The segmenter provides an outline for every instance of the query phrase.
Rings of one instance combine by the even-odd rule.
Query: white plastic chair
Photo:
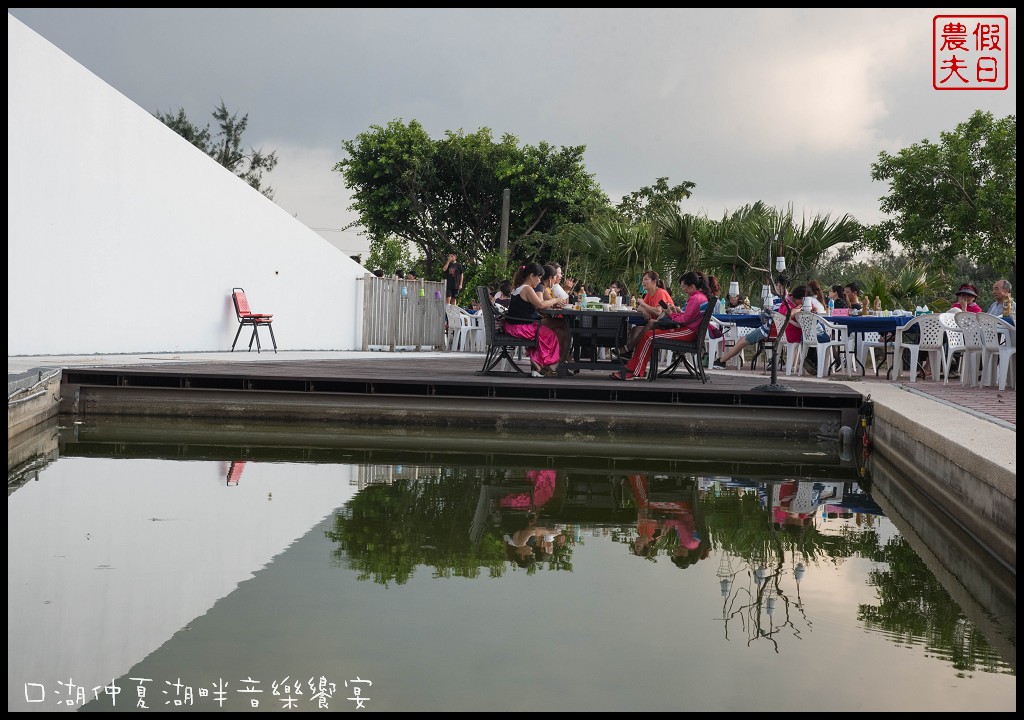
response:
[[[776,311],[773,314],[773,320],[778,337],[777,342],[783,343],[779,347],[785,349],[784,357],[786,376],[791,375],[793,371],[801,367],[802,359],[801,347],[802,343],[800,341],[792,342],[787,339],[782,331],[782,327],[787,317],[782,313]],[[790,323],[798,325],[798,316],[796,310],[791,310]]]
[[[964,344],[963,361],[961,371],[961,382],[972,387],[978,386],[981,381],[982,358],[984,350],[982,339],[982,327],[977,313],[959,311],[954,314],[954,321],[963,334]],[[993,332],[994,340],[998,345],[998,336]]]
[[[856,334],[851,333],[847,335],[848,343],[847,352],[853,352],[855,344],[856,346],[856,357],[862,367],[866,367],[866,361],[870,358],[873,372],[878,376],[878,369],[875,352],[876,349],[885,349],[887,343],[883,342],[880,332],[861,332],[859,337],[855,337]]]
[[[995,376],[995,371],[998,370],[998,389],[1005,390],[1008,383],[1015,388],[1016,384],[1015,379],[1016,328],[999,317],[980,312],[977,317],[982,329],[983,352],[982,357],[983,375],[981,381],[983,385],[991,385]]]
[[[447,321],[446,346],[449,351],[454,351],[459,349],[458,344],[459,332],[462,325],[462,321],[459,308],[454,305],[445,303],[445,314]]]
[[[485,330],[482,313],[473,314],[459,308],[461,323],[457,339],[457,347],[464,352],[478,352],[483,351],[485,344]]]
[[[706,341],[708,356],[708,368],[713,368],[715,360],[722,355],[731,347],[735,345],[738,335],[736,323],[722,321],[712,318],[710,324],[718,327],[722,334],[719,338],[712,338],[709,331]],[[742,367],[743,359],[739,353],[730,362],[735,362],[737,369]]]
[[[933,380],[938,380],[943,360],[943,340],[945,329],[938,315],[928,314],[916,317],[902,326],[897,327],[894,344],[893,361],[896,371],[894,379],[898,379],[903,371],[902,366],[903,349],[908,350],[910,356],[909,369],[911,383],[916,382],[919,355],[922,351],[927,353]],[[916,343],[909,342],[903,338],[911,328],[917,328],[920,333],[920,340]]]
[[[965,354],[966,350],[964,335],[956,323],[954,313],[944,313],[938,316],[944,330],[943,343],[944,351],[941,373],[944,384],[948,384],[953,359],[959,354]],[[966,358],[964,364],[966,365]]]
[[[845,374],[850,374],[848,352],[849,348],[847,327],[829,322],[824,318],[812,312],[798,312],[795,319],[800,325],[802,336],[800,353],[804,354],[811,348],[816,349],[817,357],[817,377],[823,378],[834,364],[838,364],[840,370],[846,367]],[[824,329],[828,334],[829,340],[823,342],[818,340],[819,328]],[[799,366],[799,374],[803,375],[803,362]],[[839,354],[842,350],[841,360]]]

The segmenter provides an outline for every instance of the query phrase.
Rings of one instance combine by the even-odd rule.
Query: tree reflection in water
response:
[[[333,529],[325,533],[334,544],[333,561],[356,571],[360,579],[385,585],[406,583],[418,568],[429,568],[434,578],[500,577],[510,572],[573,571],[573,552],[584,544],[587,530],[602,534],[651,561],[674,560],[681,569],[710,556],[717,556],[717,577],[723,598],[722,617],[726,639],[736,630],[750,643],[768,640],[778,654],[782,637],[799,638],[814,627],[800,594],[801,578],[820,563],[838,564],[856,556],[876,563],[868,581],[876,590],[877,604],[860,604],[858,621],[903,644],[922,644],[937,655],[948,656],[959,671],[1006,672],[997,654],[901,536],[882,543],[870,513],[858,513],[854,521],[818,526],[818,516],[827,506],[817,506],[796,524],[780,516],[780,487],[787,482],[688,475],[651,475],[644,498],[629,474],[557,472],[553,491],[543,497],[530,471],[459,467],[453,468],[419,468],[415,477],[364,487],[335,518]],[[508,538],[532,524],[558,534],[548,553],[528,554],[528,562],[519,562],[507,552]],[[650,534],[641,554],[636,547],[646,522],[654,522],[663,532]],[[692,511],[693,531],[679,525],[684,507]],[[792,482],[794,503],[804,483]],[[857,487],[846,482],[847,495]]]

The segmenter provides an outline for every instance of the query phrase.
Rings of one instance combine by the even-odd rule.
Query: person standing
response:
[[[1010,301],[1010,314],[1015,317],[1016,313],[1016,303],[1012,300],[1011,291],[1012,287],[1010,282],[1005,279],[995,281],[992,288],[992,293],[994,301],[987,312],[992,315],[999,316],[1003,315],[1004,303],[1008,298]]]
[[[442,270],[446,281],[446,303],[454,305],[458,305],[458,297],[463,288],[464,274],[464,270],[462,264],[457,261],[456,253],[453,252],[448,254],[447,260]]]

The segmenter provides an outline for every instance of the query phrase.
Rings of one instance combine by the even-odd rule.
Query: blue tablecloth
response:
[[[825,319],[835,324],[840,324],[848,327],[850,333],[858,333],[877,332],[881,333],[892,332],[912,319],[912,316],[826,316]],[[759,327],[762,323],[761,314],[715,314],[714,318],[724,322],[735,323],[738,327],[749,328]]]
[[[737,327],[750,328],[755,328],[761,326],[762,322],[760,313],[752,314],[716,314],[712,316],[716,319],[723,322],[734,323]]]
[[[825,318],[834,324],[846,325],[850,333],[861,333],[874,332],[883,333],[894,332],[896,328],[903,325],[912,320],[913,316],[873,316],[829,316]]]

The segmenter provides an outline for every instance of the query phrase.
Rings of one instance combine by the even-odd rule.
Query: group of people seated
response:
[[[563,308],[573,301],[574,280],[563,284],[563,274],[560,265],[531,262],[522,266],[507,287],[501,287],[494,295],[495,303],[508,304],[503,316],[505,332],[515,337],[538,340],[537,347],[528,350],[533,377],[557,377],[557,365],[567,358],[570,348],[570,331],[565,319],[538,311]],[[709,296],[717,296],[719,292],[717,280],[698,271],[685,272],[680,279],[680,288],[687,299],[681,306],[676,304],[658,273],[652,270],[644,273],[641,282],[644,292],[634,305],[638,315],[631,319],[632,324],[624,347],[615,348],[621,359],[626,360],[626,367],[610,376],[618,381],[642,379],[647,369],[655,336],[686,340],[693,337],[700,323]],[[625,289],[617,282],[609,285],[608,294]],[[658,327],[658,320],[669,317],[673,326]]]
[[[537,346],[528,351],[533,377],[555,377],[559,363],[566,360],[570,351],[571,333],[567,321],[556,314],[539,312],[567,307],[589,291],[571,278],[566,279],[559,263],[542,264],[530,261],[522,266],[511,281],[502,281],[492,295],[495,304],[507,308],[503,314],[505,332],[515,337],[537,340]],[[613,349],[614,356],[626,363],[624,368],[609,375],[613,380],[626,381],[642,379],[646,375],[655,337],[691,341],[699,326],[709,297],[720,297],[720,288],[716,277],[696,270],[688,271],[680,277],[679,288],[685,301],[676,304],[657,271],[649,270],[641,276],[642,291],[632,304],[637,314],[630,317],[624,345]],[[830,286],[826,294],[819,281],[811,280],[790,290],[790,278],[781,275],[775,278],[771,309],[792,314],[802,311],[807,302],[814,313],[825,315],[833,308],[862,311],[861,286],[855,281]],[[770,312],[763,312],[762,324],[737,340],[713,365],[722,369],[747,347],[775,337],[777,331]],[[977,292],[973,285],[964,284],[957,293],[958,306],[973,313],[982,311],[975,301]],[[1002,314],[1005,299],[1009,297],[1010,283],[1001,279],[993,287],[994,302],[990,311]],[[785,330],[787,342],[800,343],[802,333],[798,323],[790,321]],[[726,300],[726,307],[749,307],[749,301],[740,295],[731,293]],[[613,281],[603,295],[624,295],[626,289],[620,281]],[[825,329],[819,329],[819,341],[827,342],[829,338]]]

